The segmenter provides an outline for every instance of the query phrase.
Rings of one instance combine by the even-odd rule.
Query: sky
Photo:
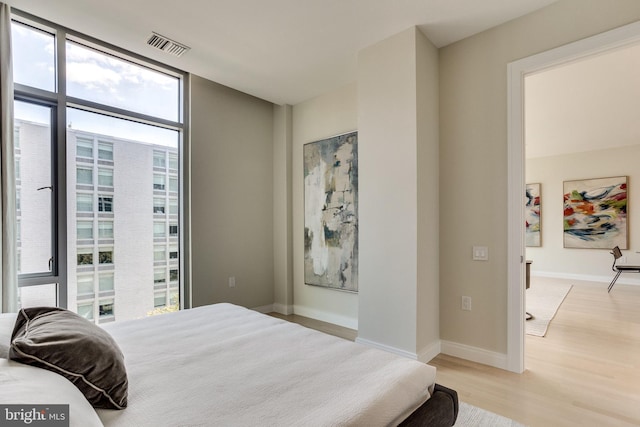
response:
[[[94,50],[71,41],[66,41],[66,82],[68,95],[107,105],[177,122],[180,114],[180,79]],[[51,92],[55,92],[55,59],[54,52],[55,40],[54,35],[13,22],[12,27],[12,45],[14,81]],[[73,108],[67,108],[67,126],[73,129],[166,146],[177,147],[179,138],[177,131],[105,116]],[[16,103],[15,118],[42,123],[50,123],[46,108],[29,108],[23,103]]]

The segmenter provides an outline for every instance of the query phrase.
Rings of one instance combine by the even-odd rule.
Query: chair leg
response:
[[[611,282],[608,288],[608,293],[610,292],[615,283],[622,271],[619,270]]]

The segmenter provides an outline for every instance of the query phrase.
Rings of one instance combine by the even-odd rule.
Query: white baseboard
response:
[[[382,344],[369,340],[358,337],[355,342],[366,346],[379,349],[395,354],[414,360],[418,360],[418,356],[417,354],[383,344]]]
[[[540,277],[555,278],[573,280],[577,280],[594,282],[606,284],[609,284],[614,277],[615,273],[612,271],[610,276],[604,276],[580,274],[566,273],[558,272],[532,271],[531,274],[534,277]],[[632,285],[640,286],[640,274],[637,279],[632,278],[637,275],[632,273],[626,274],[622,273],[616,282],[616,284]]]
[[[293,314],[294,310],[292,305],[281,304],[279,303],[274,303],[273,306],[273,311],[277,313],[285,315],[289,315]]]
[[[332,313],[303,306],[298,305],[294,305],[293,309],[293,313],[302,316],[330,323],[351,329],[358,330],[358,319],[339,315]]]
[[[274,305],[272,304],[273,305],[268,305],[256,307],[251,308],[252,310],[257,311],[264,314],[269,313],[275,311],[274,309]]]
[[[441,341],[439,340],[429,345],[418,352],[418,360],[424,363],[428,363],[430,361],[442,352],[441,345]]]
[[[427,363],[435,357],[441,352],[441,345],[439,341],[427,346],[419,352],[417,354],[373,341],[357,337],[355,342],[366,346],[383,350],[395,354],[411,359],[420,361],[424,363]]]
[[[501,369],[508,370],[507,354],[494,352],[484,349],[444,340],[441,340],[441,352],[448,355],[487,365]]]

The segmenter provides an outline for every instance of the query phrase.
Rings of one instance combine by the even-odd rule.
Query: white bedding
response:
[[[154,317],[105,325],[105,329],[115,338],[124,353],[129,383],[129,406],[124,410],[97,410],[98,414],[105,426],[364,426],[382,426],[398,424],[429,398],[435,379],[435,369],[431,366],[337,338],[230,304],[217,304]]]

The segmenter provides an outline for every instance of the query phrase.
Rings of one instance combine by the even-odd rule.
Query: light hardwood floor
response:
[[[640,287],[617,284],[609,295],[606,291],[607,284],[532,277],[532,287],[538,281],[552,281],[568,282],[574,285],[552,321],[545,337],[526,336],[526,371],[522,374],[515,374],[499,369],[441,354],[428,363],[438,368],[437,382],[458,391],[460,400],[513,419],[528,426],[592,426],[596,427],[640,426]],[[279,317],[353,341],[357,335],[356,331],[297,316],[283,316]]]

